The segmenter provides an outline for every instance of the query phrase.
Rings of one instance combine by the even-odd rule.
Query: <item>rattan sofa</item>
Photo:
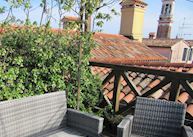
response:
[[[66,103],[66,97],[65,92],[57,92],[53,93],[50,93],[42,95],[24,98],[15,100],[0,102],[0,137],[78,137],[82,136],[97,137],[101,135],[103,127],[103,118],[98,117],[83,113],[72,109],[68,109]]]
[[[178,103],[161,100],[159,100],[144,98],[138,97],[136,103],[134,116],[130,116],[130,115],[126,116],[118,126],[117,129],[117,137],[193,137],[193,132],[191,128],[184,125],[186,109],[185,105]]]

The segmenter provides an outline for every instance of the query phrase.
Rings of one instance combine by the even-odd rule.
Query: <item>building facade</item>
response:
[[[130,38],[133,38],[135,40],[142,41],[143,35],[143,29],[144,19],[144,15],[147,5],[143,0],[123,0],[121,3],[122,8],[121,9],[121,21],[120,34]]]
[[[171,31],[173,20],[173,14],[174,10],[175,0],[162,0],[162,6],[161,15],[160,15],[158,23],[157,38],[170,38],[171,36]]]
[[[168,58],[168,60],[172,63],[189,63],[189,64],[193,62],[193,47],[187,42],[182,39],[143,39],[143,43],[149,47],[153,50]]]

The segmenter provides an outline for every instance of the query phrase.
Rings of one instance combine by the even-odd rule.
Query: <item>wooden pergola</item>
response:
[[[171,84],[171,90],[170,94],[169,101],[177,101],[177,97],[179,96],[181,86],[185,89],[188,94],[193,98],[193,88],[190,83],[193,82],[193,74],[185,72],[178,72],[163,70],[156,69],[143,66],[131,65],[121,65],[104,63],[96,62],[90,62],[90,66],[97,67],[101,67],[108,68],[112,70],[106,78],[104,79],[102,84],[105,85],[111,78],[115,77],[114,81],[113,98],[113,107],[116,113],[117,111],[118,113],[120,104],[119,98],[121,90],[120,89],[121,81],[121,77],[123,77],[127,84],[133,92],[134,92],[135,96],[147,97],[156,92],[163,87],[169,84]],[[164,78],[159,84],[143,94],[138,90],[136,86],[133,82],[127,75],[128,71],[141,73],[154,75],[159,76],[163,76]],[[135,101],[134,101],[130,103],[129,107],[133,107],[135,105]]]

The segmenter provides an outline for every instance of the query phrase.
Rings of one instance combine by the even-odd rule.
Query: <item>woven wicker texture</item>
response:
[[[182,104],[171,102],[160,100],[151,99],[143,98],[137,98],[137,100],[134,117],[132,132],[134,134],[140,135],[148,137],[180,137],[182,133],[182,125],[184,125],[185,113],[185,106]]]
[[[55,130],[55,131],[43,134],[34,136],[32,137],[85,137],[85,135],[83,135],[83,134],[79,132],[74,129],[66,127],[64,128],[66,129]]]
[[[77,129],[83,133],[85,133],[85,135],[89,135],[89,136],[93,137],[97,135],[97,136],[102,133],[103,127],[103,118],[100,118],[96,116],[89,114],[88,114],[71,109],[68,109],[67,116],[67,126],[71,127],[75,129]]]
[[[38,133],[55,130],[65,126],[66,120],[65,116],[67,109],[65,92],[57,92],[55,93],[54,93],[43,95],[32,97],[25,98],[20,100],[16,100],[1,102],[0,105],[0,137],[23,137],[32,136]]]

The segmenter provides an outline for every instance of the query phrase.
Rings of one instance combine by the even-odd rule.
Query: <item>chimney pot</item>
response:
[[[133,37],[134,40],[138,40],[138,41],[142,42],[143,35],[143,31],[144,15],[147,5],[144,1],[145,0],[123,0],[121,3],[122,8],[121,9],[121,21],[120,34],[129,37]]]
[[[155,32],[150,32],[149,35],[149,39],[155,39],[155,34],[156,36]]]

